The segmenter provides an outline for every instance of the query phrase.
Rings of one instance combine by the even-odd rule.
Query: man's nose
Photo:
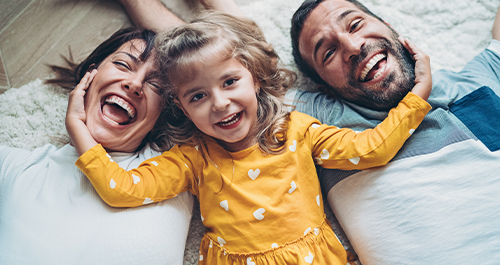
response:
[[[365,44],[365,39],[362,37],[351,35],[345,35],[340,39],[343,49],[343,60],[348,61],[360,54],[362,46]]]

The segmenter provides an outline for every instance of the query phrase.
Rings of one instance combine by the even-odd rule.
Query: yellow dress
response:
[[[139,168],[126,172],[113,162],[100,145],[95,146],[80,157],[76,164],[88,177],[104,201],[114,207],[134,207],[171,198],[187,190],[198,196],[203,223],[207,228],[200,247],[200,264],[346,264],[346,253],[331,228],[324,215],[321,191],[315,168],[315,163],[325,167],[343,169],[361,169],[384,165],[395,155],[404,142],[418,126],[430,108],[426,101],[411,93],[389,114],[387,119],[374,129],[358,133],[348,129],[340,129],[333,126],[321,125],[316,119],[298,112],[291,112],[286,151],[278,155],[263,154],[257,145],[238,152],[227,152],[211,138],[206,137],[204,146],[177,146],[159,156],[143,162]]]

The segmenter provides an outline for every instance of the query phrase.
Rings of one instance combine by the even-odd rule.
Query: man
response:
[[[385,167],[362,171],[320,170],[322,185],[329,202],[363,264],[496,264],[500,258],[500,226],[496,223],[500,215],[500,173],[500,97],[500,19],[497,13],[492,32],[493,39],[487,49],[467,64],[461,72],[439,71],[433,75],[433,91],[428,101],[434,107],[393,160]],[[361,130],[373,127],[385,118],[388,112],[413,86],[414,78],[412,61],[398,44],[396,31],[356,0],[306,0],[293,16],[291,34],[295,60],[300,70],[317,82],[323,94],[304,92],[289,93],[288,97],[302,103],[297,105],[297,110],[314,116],[324,123]]]

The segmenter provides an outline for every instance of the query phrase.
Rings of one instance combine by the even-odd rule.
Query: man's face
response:
[[[380,110],[386,110],[395,106],[414,87],[414,61],[398,40],[397,35],[389,26],[376,18],[365,13],[353,4],[343,0],[326,0],[317,6],[309,15],[305,22],[299,38],[299,46],[300,54],[309,65],[316,70],[319,75],[329,87],[325,88],[326,92],[365,107]]]

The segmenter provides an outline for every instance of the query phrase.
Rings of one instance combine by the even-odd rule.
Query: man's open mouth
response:
[[[359,79],[359,81],[364,82],[365,82],[378,78],[385,70],[387,66],[387,55],[383,53],[379,53],[370,59],[369,61],[361,72]]]
[[[237,113],[236,113],[224,119],[217,123],[218,126],[224,127],[232,125],[239,121],[241,117],[241,112]]]
[[[122,98],[118,96],[114,95],[109,95],[104,101],[102,107],[102,111],[104,118],[110,122],[114,123],[118,125],[125,125],[129,123],[134,119],[136,115],[136,111],[134,107],[128,102]]]

